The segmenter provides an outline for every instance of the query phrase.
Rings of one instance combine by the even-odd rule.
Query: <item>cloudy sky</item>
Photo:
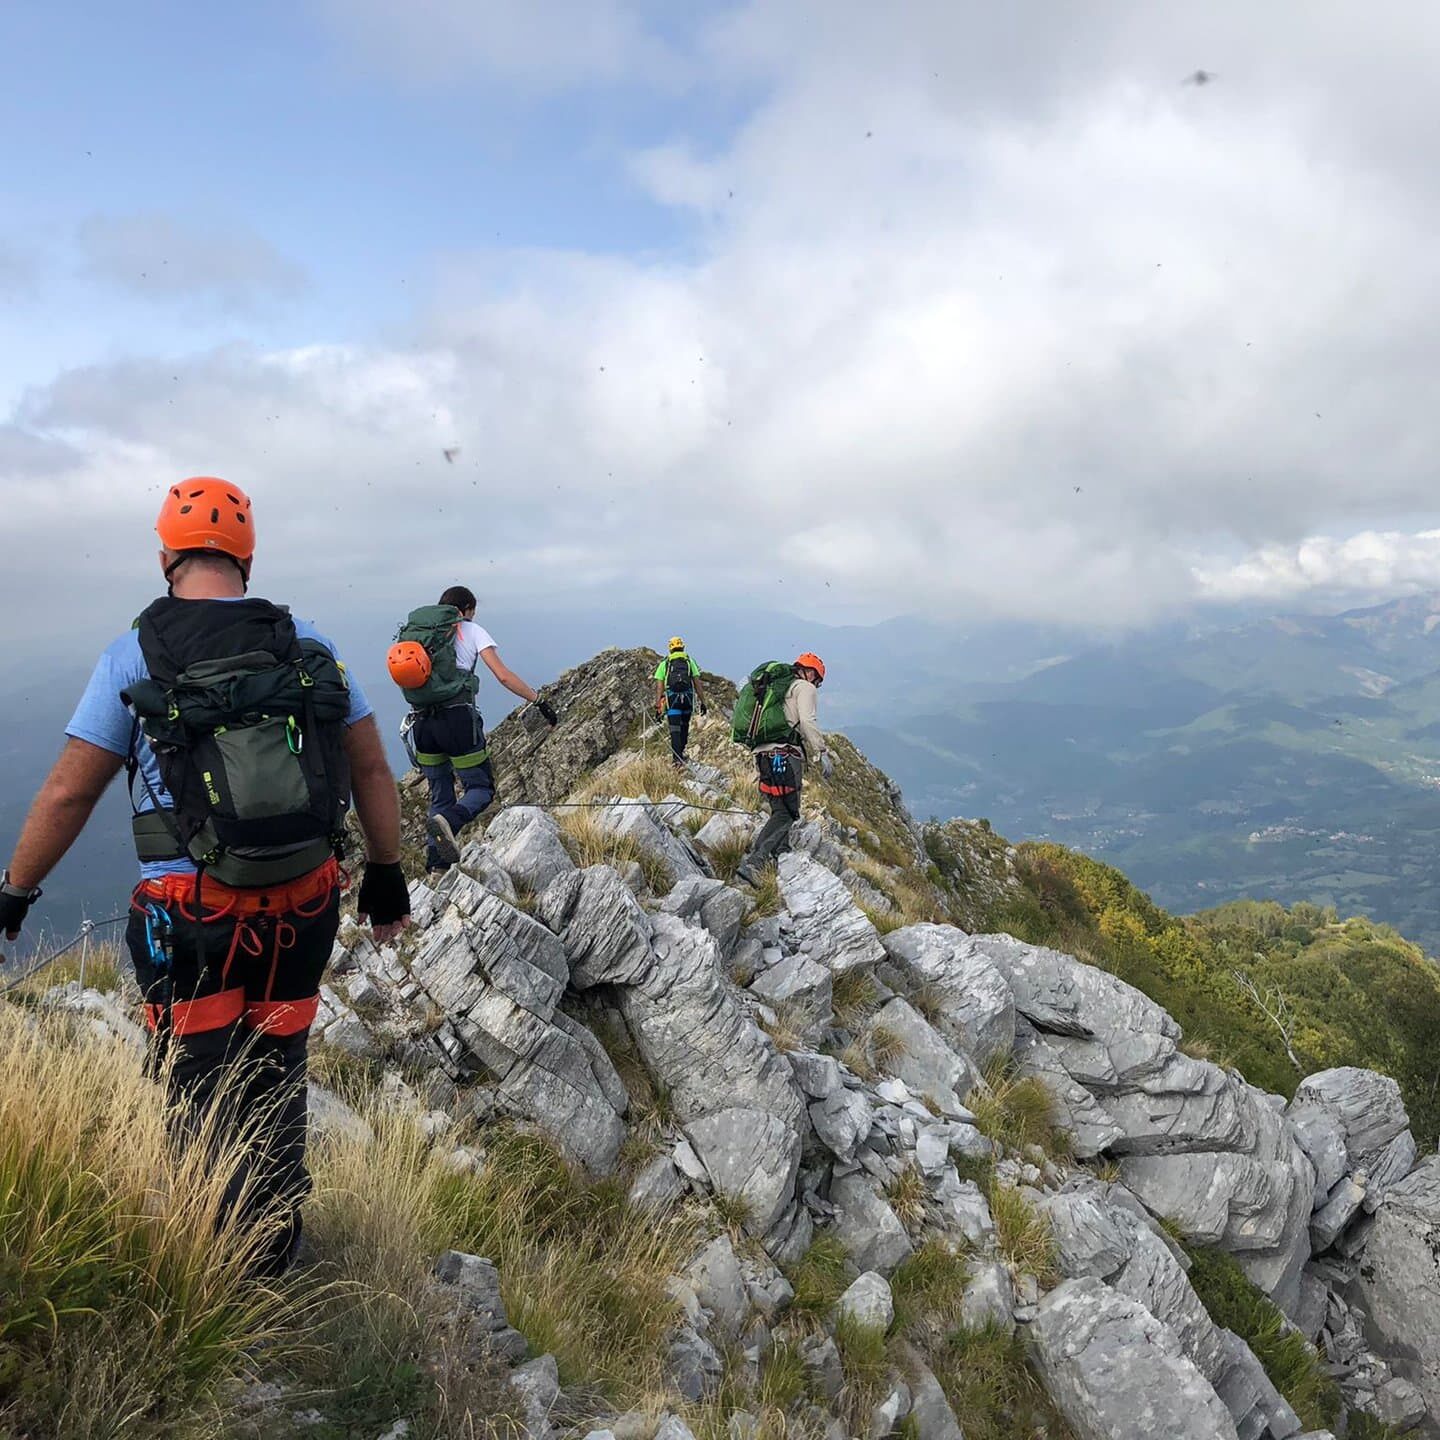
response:
[[[151,524],[162,486],[187,473],[220,473],[250,488],[258,506],[262,588],[309,610],[399,612],[454,577],[513,607],[603,603],[642,592],[780,606],[820,619],[871,620],[903,612],[1127,624],[1207,601],[1337,605],[1440,584],[1440,366],[1439,10],[1407,0],[1207,0],[1206,5],[969,0],[769,0],[677,6],[612,0],[264,0],[221,7],[160,0],[7,0],[0,16],[0,493],[6,519],[0,602],[9,618],[58,579],[105,623],[150,590]]]

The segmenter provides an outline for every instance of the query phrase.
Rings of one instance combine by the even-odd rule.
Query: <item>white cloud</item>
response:
[[[1440,590],[1440,529],[1412,533],[1366,531],[1346,537],[1312,536],[1293,546],[1267,545],[1228,565],[1198,564],[1195,578],[1204,596],[1223,601],[1264,601],[1284,604],[1306,597],[1357,595],[1392,596],[1411,592]]]
[[[248,226],[240,223],[202,223],[163,213],[149,212],[124,215],[96,215],[83,222],[78,233],[79,247],[92,274],[130,293],[159,300],[207,300],[230,310],[247,310],[258,304],[296,295],[304,286],[304,271]]]
[[[871,6],[758,5],[711,29],[694,52],[716,86],[755,85],[763,98],[723,146],[676,132],[632,159],[631,179],[696,220],[696,245],[685,257],[600,258],[580,252],[453,257],[437,269],[432,299],[406,338],[365,346],[312,345],[273,355],[235,347],[76,371],[29,395],[17,418],[39,458],[16,460],[24,536],[0,592],[32,583],[47,552],[47,487],[62,462],[118,540],[148,540],[149,482],[215,470],[256,490],[266,568],[289,584],[343,586],[392,609],[429,576],[477,571],[516,602],[598,586],[877,614],[909,609],[1126,624],[1199,599],[1277,598],[1436,584],[1434,534],[1406,535],[1433,506],[1434,380],[1440,349],[1437,173],[1396,152],[1388,106],[1415,73],[1415,12],[1399,3],[1374,7],[1353,50],[1354,84],[1331,91],[1345,63],[1338,6],[1307,7],[1296,29],[1224,2],[1168,26],[1106,8],[1060,22],[1049,8],[916,4],[905,25]],[[402,62],[492,66],[549,86],[644,74],[654,58],[644,19],[613,6],[595,12],[607,36],[581,42],[551,10],[545,23],[435,2],[394,43]],[[359,12],[382,40],[400,11],[374,1]],[[1202,63],[1222,77],[1202,90],[1178,81]]]

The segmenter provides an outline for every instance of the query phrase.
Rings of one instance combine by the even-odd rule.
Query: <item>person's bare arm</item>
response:
[[[365,838],[367,858],[380,863],[396,863],[400,857],[400,807],[396,783],[385,754],[376,723],[372,715],[349,726],[346,732],[345,745],[351,773],[351,785],[356,814]]]
[[[664,686],[662,682],[656,681],[656,708],[658,712],[663,714],[666,708],[666,696]]]
[[[489,670],[503,687],[524,700],[533,702],[538,699],[537,692],[504,664],[499,655],[497,647],[491,646],[481,652],[481,657]]]
[[[9,866],[12,884],[30,888],[40,885],[78,837],[106,788],[123,765],[123,757],[79,739],[69,738],[63,751],[33,801]]]
[[[396,865],[400,858],[400,809],[398,791],[373,717],[367,717],[346,729],[345,746],[351,774],[351,786],[357,818],[365,838],[367,859],[378,865]],[[372,934],[376,943],[383,944],[399,935],[410,923],[409,915],[391,923],[372,925]]]

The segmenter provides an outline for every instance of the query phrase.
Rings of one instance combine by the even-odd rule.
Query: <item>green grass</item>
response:
[[[1324,1371],[1322,1360],[1298,1333],[1288,1327],[1281,1312],[1245,1275],[1233,1257],[1213,1249],[1186,1246],[1192,1265],[1188,1277],[1214,1322],[1233,1331],[1248,1344],[1274,1384],[1298,1414],[1306,1429],[1328,1428],[1339,1418],[1341,1403],[1338,1387]]]
[[[822,1322],[830,1313],[848,1285],[848,1257],[842,1244],[833,1234],[822,1232],[815,1237],[805,1255],[787,1268],[785,1272],[795,1292],[791,1311],[798,1318],[811,1322]]]
[[[758,872],[755,885],[748,887],[751,898],[750,910],[747,919],[752,920],[777,915],[783,907],[783,898],[780,888],[777,868],[768,864]]]
[[[953,1408],[966,1440],[1034,1440],[1038,1435],[1050,1440],[1073,1440],[1072,1433],[1050,1403],[1040,1383],[1027,1364],[1023,1342],[993,1325],[977,1330],[957,1329],[929,1355],[932,1367]]]
[[[1037,1215],[1024,1195],[1019,1190],[995,1181],[990,1185],[988,1198],[996,1232],[996,1244],[1000,1253],[1018,1273],[1027,1273],[1037,1277],[1043,1290],[1051,1288],[1059,1279],[1053,1234],[1047,1221]]]
[[[861,1324],[849,1316],[841,1316],[836,1325],[834,1338],[839,1351],[844,1382],[839,1404],[842,1415],[848,1420],[851,1435],[866,1433],[872,1411],[886,1396],[891,1384],[892,1365],[885,1327]]]
[[[967,1102],[976,1117],[976,1127],[987,1137],[1013,1151],[1023,1151],[1032,1146],[1037,1147],[1053,1160],[1068,1161],[1073,1153],[1068,1134],[1056,1124],[1054,1100],[1047,1086],[1037,1077],[1019,1077],[1008,1057],[992,1064],[986,1072],[986,1088],[972,1093]]]
[[[858,1029],[878,1005],[879,991],[875,979],[868,969],[856,967],[834,976],[832,988],[832,1008],[837,1022],[841,1027],[853,1031]]]
[[[895,1326],[897,1332],[914,1337],[924,1332],[944,1334],[960,1323],[961,1305],[969,1273],[965,1255],[946,1241],[937,1238],[926,1241],[899,1265],[890,1279],[896,1313]]]

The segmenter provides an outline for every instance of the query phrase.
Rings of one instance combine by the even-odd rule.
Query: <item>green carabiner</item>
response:
[[[287,717],[286,726],[286,735],[287,745],[291,753],[298,756],[302,753],[304,740],[303,733],[294,716]]]

